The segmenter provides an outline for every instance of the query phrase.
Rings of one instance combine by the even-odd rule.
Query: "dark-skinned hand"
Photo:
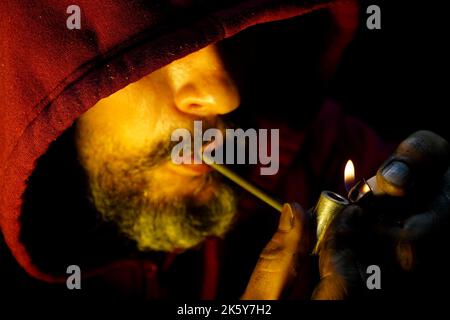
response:
[[[320,250],[319,261],[320,280],[313,293],[313,299],[342,299],[364,297],[370,295],[367,283],[368,277],[367,266],[374,265],[380,267],[382,278],[382,287],[380,296],[391,288],[397,299],[401,295],[406,296],[426,282],[435,283],[447,277],[445,267],[448,235],[450,231],[449,223],[450,219],[450,152],[448,143],[441,137],[429,131],[420,131],[413,134],[401,143],[393,154],[379,169],[376,176],[376,194],[346,208],[336,216],[327,231]],[[438,294],[433,290],[417,290],[424,297]]]

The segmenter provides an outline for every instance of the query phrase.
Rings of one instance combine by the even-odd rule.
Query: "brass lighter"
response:
[[[319,253],[321,244],[323,240],[326,231],[335,216],[345,208],[350,203],[347,199],[340,195],[336,193],[329,191],[323,191],[320,196],[317,203],[312,212],[313,215],[316,220],[317,225],[316,229],[317,239],[313,252],[316,256]]]

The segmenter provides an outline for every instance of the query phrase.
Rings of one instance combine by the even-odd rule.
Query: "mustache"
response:
[[[148,169],[153,168],[168,161],[171,161],[171,153],[173,149],[180,141],[171,141],[171,132],[167,134],[167,138],[158,142],[144,157],[144,161],[139,161],[139,167]],[[209,121],[203,121],[203,130],[205,131],[209,129],[218,129],[223,131],[226,128],[232,128],[231,124],[224,121],[221,119],[214,122],[214,124]],[[189,131],[191,136],[191,145],[195,144],[194,143],[194,136],[193,127],[191,126],[190,128],[180,127],[174,127],[172,131],[174,130],[183,128]],[[207,141],[203,141],[202,148],[212,142]]]

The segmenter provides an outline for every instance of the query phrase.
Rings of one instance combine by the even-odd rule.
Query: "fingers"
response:
[[[430,265],[431,259],[439,259],[442,254],[439,253],[447,250],[442,246],[449,241],[450,235],[447,230],[450,228],[450,170],[449,168],[439,183],[437,182],[438,190],[430,201],[426,206],[422,206],[421,210],[411,215],[402,222],[402,224],[393,226],[392,224],[382,225],[378,226],[377,230],[378,236],[387,240],[392,246],[397,261],[397,265],[404,271],[411,271],[416,269],[420,265],[426,264]],[[411,210],[411,208],[407,208],[406,210]]]
[[[330,225],[325,235],[323,244],[319,253],[319,261],[320,281],[314,290],[312,297],[315,300],[339,300],[347,298],[362,282],[360,266],[356,258],[359,252],[363,249],[364,245],[362,240],[365,228],[364,225],[364,216],[361,208],[355,205],[351,205],[346,208],[337,215]]]
[[[377,185],[385,193],[392,196],[402,196],[417,191],[417,189],[429,188],[432,183],[443,175],[449,166],[450,162],[450,149],[446,140],[439,136],[429,131],[418,131],[410,136],[400,144],[389,160],[384,163],[377,173]]]
[[[429,207],[427,211],[414,215],[407,219],[401,229],[397,229],[395,233],[396,246],[395,250],[398,263],[403,270],[408,271],[412,270],[424,257],[436,251],[437,247],[440,243],[437,239],[443,235],[450,225],[450,168],[445,174],[441,188]],[[431,245],[428,248],[426,245],[427,243]]]
[[[261,254],[242,299],[249,300],[273,300],[279,298],[288,282],[296,275],[295,269],[298,256],[307,253],[308,228],[306,227],[308,223],[307,216],[299,204],[294,203],[284,205],[280,218],[278,229]]]
[[[348,250],[342,250],[335,252],[327,251],[320,258],[320,264],[328,264],[327,268],[329,272],[321,276],[320,282],[315,288],[312,295],[312,300],[343,300],[349,297],[350,293],[350,287],[349,282],[345,275],[337,270],[339,269],[351,271],[356,271],[354,254]],[[341,268],[345,265],[345,269]]]

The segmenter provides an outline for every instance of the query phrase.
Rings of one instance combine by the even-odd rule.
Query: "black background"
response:
[[[450,130],[447,112],[449,104],[447,96],[449,89],[449,50],[448,46],[449,32],[449,11],[445,10],[444,1],[370,1],[364,0],[361,7],[363,11],[370,4],[380,5],[382,26],[381,30],[369,30],[364,27],[367,15],[362,11],[360,28],[353,42],[346,52],[333,86],[333,95],[353,114],[357,115],[375,128],[383,137],[400,139],[417,129],[428,129],[433,130],[449,139]]]
[[[450,130],[447,119],[448,64],[449,50],[446,44],[449,37],[448,16],[441,3],[409,1],[362,0],[360,8],[360,24],[353,40],[347,48],[332,81],[318,89],[318,59],[326,44],[330,27],[326,25],[327,18],[320,12],[285,21],[253,27],[225,41],[225,58],[241,90],[242,104],[238,115],[252,119],[258,113],[268,113],[271,118],[281,118],[301,128],[318,108],[316,97],[330,97],[337,101],[346,112],[359,118],[374,128],[383,139],[394,141],[400,141],[416,130],[425,129],[434,131],[450,139]],[[366,26],[366,21],[369,16],[366,12],[367,6],[377,4],[381,10],[381,30],[369,30]]]

